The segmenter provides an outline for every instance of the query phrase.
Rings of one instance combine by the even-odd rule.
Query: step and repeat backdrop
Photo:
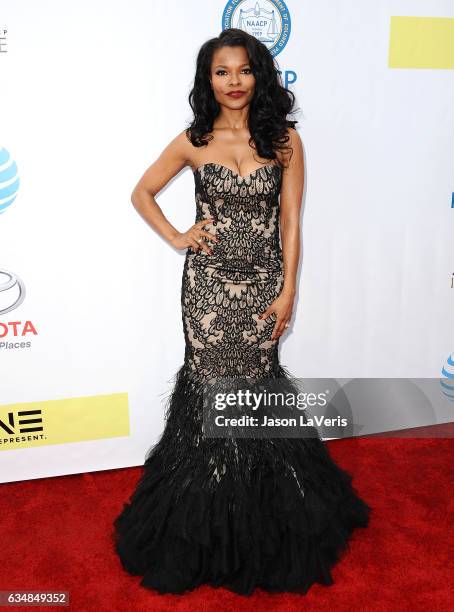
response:
[[[296,377],[359,379],[430,379],[437,382],[429,410],[413,414],[402,403],[386,404],[389,430],[454,420],[454,156],[452,152],[454,83],[454,5],[451,1],[423,0],[344,1],[326,0],[221,0],[160,2],[147,0],[64,3],[2,0],[0,26],[0,481],[5,482],[139,465],[163,430],[165,403],[185,354],[180,299],[184,252],[173,249],[143,221],[130,202],[131,191],[144,171],[192,118],[188,101],[199,47],[229,26],[245,29],[269,46],[284,82],[296,94],[298,127],[304,146],[306,172],[302,219],[302,250],[298,292],[291,329],[281,338],[280,359]],[[156,198],[172,225],[185,232],[195,221],[194,183],[191,169],[186,167]],[[363,418],[395,398],[372,387]]]

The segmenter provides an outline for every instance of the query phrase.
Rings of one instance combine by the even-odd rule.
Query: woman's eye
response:
[[[221,69],[220,69],[215,72],[216,75],[221,76],[226,74],[226,71]],[[246,74],[251,74],[252,72],[251,68],[245,68],[241,71],[244,72],[246,72]]]

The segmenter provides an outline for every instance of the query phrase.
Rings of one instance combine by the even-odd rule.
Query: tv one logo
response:
[[[19,434],[43,431],[42,411],[39,408],[34,410],[23,411],[17,411],[16,416],[15,417],[15,412],[9,412],[6,418],[0,419],[0,429],[5,431],[9,435],[15,435]]]

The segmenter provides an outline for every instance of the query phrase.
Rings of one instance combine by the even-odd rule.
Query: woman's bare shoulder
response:
[[[173,137],[163,149],[158,159],[159,160],[164,163],[171,164],[180,170],[184,167],[192,164],[192,151],[194,148],[188,136],[186,129],[182,130]]]
[[[302,145],[302,141],[300,135],[295,127],[289,127],[286,129],[286,133],[289,138],[288,143],[289,146],[294,147],[300,148]]]
[[[287,137],[287,141],[285,143],[283,148],[276,151],[279,160],[286,168],[289,164],[291,159],[296,157],[297,158],[301,157],[302,153],[302,140],[297,130],[293,127],[287,127],[285,133]]]

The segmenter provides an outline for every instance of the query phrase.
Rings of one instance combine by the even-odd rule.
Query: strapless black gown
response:
[[[271,340],[276,315],[262,321],[258,316],[279,294],[283,284],[283,262],[279,233],[279,196],[282,174],[280,166],[270,163],[244,177],[217,163],[206,163],[195,171],[196,222],[210,216],[215,219],[204,228],[217,235],[218,243],[210,242],[213,254],[187,249],[183,271],[181,299],[185,349],[184,363],[176,373],[166,409],[166,426],[160,439],[146,454],[143,475],[114,523],[113,540],[124,569],[132,575],[142,575],[141,585],[165,593],[182,593],[203,584],[225,587],[239,594],[251,594],[256,586],[271,592],[306,592],[313,583],[332,584],[331,568],[343,553],[355,527],[367,527],[371,507],[357,495],[351,483],[352,477],[333,461],[320,437],[268,439],[209,438],[202,435],[202,385],[218,377],[291,378],[288,369],[278,362],[278,339]]]

